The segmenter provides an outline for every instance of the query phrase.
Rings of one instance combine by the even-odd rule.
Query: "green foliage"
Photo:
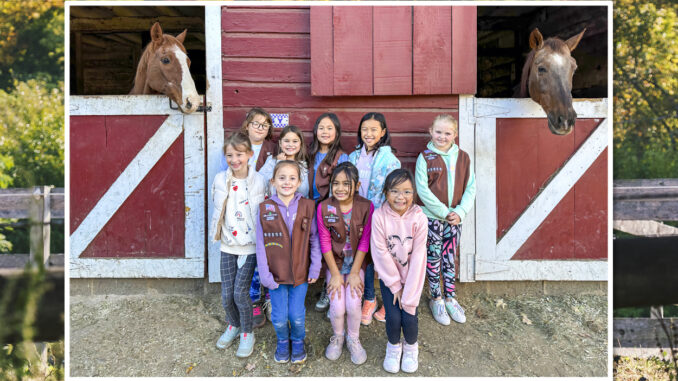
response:
[[[678,173],[678,76],[678,30],[675,26],[678,22],[678,8],[675,2],[663,1],[642,3],[630,0],[616,0],[614,7],[614,178],[653,178],[676,177]]]

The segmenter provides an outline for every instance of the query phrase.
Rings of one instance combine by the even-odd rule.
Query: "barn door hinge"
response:
[[[208,102],[206,107],[204,104],[201,104],[196,110],[196,112],[210,112],[212,111],[212,107],[211,103]],[[175,110],[179,110],[179,107],[177,106],[173,106],[173,104],[171,98],[168,98],[169,102],[169,105],[170,109]]]

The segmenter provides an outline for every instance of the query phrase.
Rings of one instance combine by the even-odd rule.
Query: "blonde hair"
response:
[[[434,119],[430,127],[428,128],[432,130],[435,123],[440,122],[446,122],[451,124],[456,135],[458,135],[458,123],[457,121],[452,115],[448,114],[438,114]]]
[[[239,131],[237,131],[226,137],[223,148],[224,155],[226,155],[226,150],[228,146],[231,146],[238,151],[243,152],[251,152],[252,148],[251,143],[248,136]]]
[[[296,161],[290,160],[282,160],[277,162],[274,168],[273,173],[272,180],[274,179],[277,173],[282,167],[286,166],[290,166],[294,167],[297,171],[300,181],[301,179],[301,169],[299,165]]]

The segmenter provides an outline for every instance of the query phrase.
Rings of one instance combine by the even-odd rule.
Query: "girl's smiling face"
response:
[[[391,209],[400,215],[402,215],[412,206],[414,197],[414,190],[413,185],[408,179],[390,188],[386,195],[386,199]]]
[[[331,185],[332,193],[335,198],[339,201],[346,201],[353,198],[354,193],[356,188],[359,184],[352,184],[352,181],[348,177],[345,172],[339,172],[335,177]]]
[[[429,130],[431,136],[431,140],[436,148],[441,151],[446,152],[451,147],[454,142],[457,135],[454,127],[451,122],[446,121],[442,120],[434,123],[434,124]]]
[[[336,128],[335,126],[329,117],[325,117],[327,118],[322,119],[318,125],[316,135],[320,144],[323,145],[328,146],[333,143],[336,138]]]
[[[257,145],[262,144],[268,134],[268,132],[271,127],[268,123],[265,116],[260,114],[256,114],[253,118],[248,124],[247,127],[248,135],[250,139],[251,143]]]
[[[360,127],[360,133],[361,139],[365,145],[366,151],[372,150],[384,135],[385,135],[386,131],[381,125],[379,121],[372,119],[363,121]]]
[[[289,165],[282,165],[276,172],[271,180],[272,185],[274,186],[279,197],[281,198],[293,196],[300,185],[301,182],[300,177],[300,172],[298,167],[296,168],[291,164]]]
[[[226,152],[225,154],[228,165],[237,176],[241,176],[244,170],[247,175],[247,165],[248,161],[253,155],[253,151],[241,151],[229,144],[226,148]]]
[[[281,136],[280,143],[280,147],[282,152],[289,158],[293,158],[301,149],[301,139],[295,132],[289,132],[282,137]]]

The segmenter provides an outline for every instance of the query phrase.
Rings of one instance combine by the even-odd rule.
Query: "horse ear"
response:
[[[542,48],[543,46],[543,37],[538,28],[535,28],[531,33],[529,37],[529,44],[532,50],[538,50]]]
[[[155,23],[154,23],[151,29],[151,37],[153,42],[158,41],[162,39],[162,37],[163,33],[159,23],[157,22]]]
[[[183,32],[176,36],[176,38],[179,42],[183,44],[187,33],[187,29],[186,28]]]
[[[586,28],[580,32],[580,33],[576,35],[571,37],[566,41],[565,42],[571,51],[573,51],[576,47],[580,41],[583,36],[583,35],[586,30]]]

